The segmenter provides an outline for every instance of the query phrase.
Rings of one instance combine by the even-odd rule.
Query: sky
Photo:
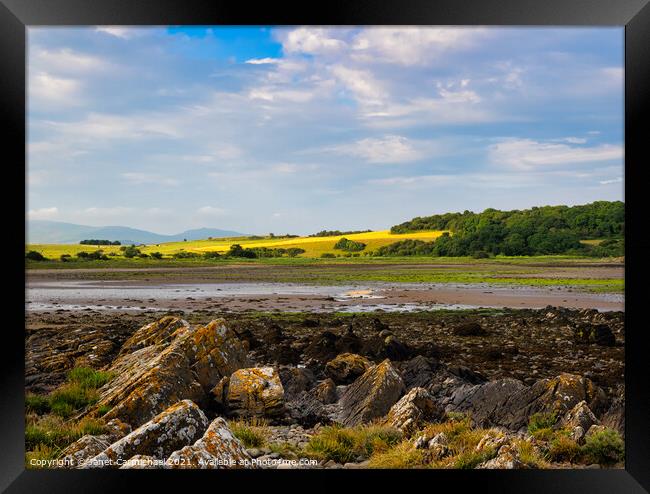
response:
[[[308,234],[323,230],[385,229],[414,217],[454,211],[527,208],[540,205],[583,204],[597,200],[623,200],[624,28],[382,27],[28,27],[28,110],[27,218],[94,225],[121,225],[169,234],[200,227],[220,228],[252,234]]]

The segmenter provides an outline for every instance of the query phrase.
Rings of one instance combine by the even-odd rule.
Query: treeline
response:
[[[452,234],[444,234],[433,242],[411,241],[398,242],[378,249],[375,255],[429,255],[442,256],[495,255],[500,254],[512,256],[521,255],[566,254],[605,256],[624,256],[624,203],[620,201],[600,201],[579,206],[551,206],[537,207],[525,210],[503,211],[487,209],[481,213],[468,212],[419,217],[391,228],[391,233],[407,233],[424,230],[449,230]],[[588,245],[580,242],[584,239],[606,239],[597,245]]]
[[[244,248],[238,244],[233,244],[229,250],[223,254],[215,251],[209,251],[201,254],[194,252],[189,252],[183,251],[173,254],[173,258],[177,259],[198,258],[212,259],[221,258],[275,258],[287,256],[290,257],[295,257],[305,252],[305,250],[300,248],[268,248],[264,247],[252,248]]]
[[[121,241],[113,241],[102,239],[87,239],[79,242],[80,245],[121,245]]]
[[[372,232],[372,230],[345,231],[334,230],[324,230],[317,233],[309,235],[309,237],[319,237],[336,236],[347,235]]]

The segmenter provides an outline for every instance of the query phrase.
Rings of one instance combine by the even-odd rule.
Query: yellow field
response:
[[[342,251],[334,250],[333,247],[337,241],[344,237],[353,240],[362,242],[367,245],[364,251],[373,251],[382,246],[406,239],[417,239],[427,241],[433,240],[441,235],[443,231],[428,231],[404,234],[391,234],[389,230],[385,230],[338,236],[324,237],[272,238],[253,240],[248,240],[241,238],[204,240],[165,243],[149,245],[140,248],[143,253],[160,252],[166,256],[170,256],[183,250],[200,253],[208,251],[226,252],[234,244],[239,244],[248,248],[264,247],[271,248],[286,248],[298,247],[307,251],[300,257],[319,257],[324,253],[342,254]],[[75,255],[83,251],[90,252],[95,250],[99,247],[89,245],[67,244],[33,244],[28,246],[28,250],[36,250],[48,258],[57,259],[63,254]],[[114,252],[120,255],[120,246],[98,246],[107,254]]]

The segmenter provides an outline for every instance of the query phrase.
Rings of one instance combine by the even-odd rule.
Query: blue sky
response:
[[[168,234],[204,226],[253,233],[311,233],[323,229],[383,229],[416,216],[452,211],[521,208],[550,204],[580,204],[598,200],[623,200],[623,29],[619,28],[366,27],[362,28],[272,27],[144,27],[105,26],[76,28],[28,28],[28,219],[44,219],[95,225],[124,225]]]

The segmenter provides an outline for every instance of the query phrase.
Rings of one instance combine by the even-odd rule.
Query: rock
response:
[[[165,468],[165,464],[164,460],[158,459],[151,456],[143,455],[135,455],[125,462],[119,469],[161,469]]]
[[[312,427],[319,423],[327,424],[331,423],[336,414],[336,405],[328,405],[324,404],[316,398],[315,393],[309,391],[305,391],[296,398],[286,403],[286,409],[288,410],[289,416],[300,424],[306,427]]]
[[[481,325],[475,322],[465,322],[467,323],[462,323],[456,326],[452,329],[453,333],[457,336],[482,336],[488,333],[481,327]]]
[[[249,368],[236,370],[230,377],[227,394],[227,402],[229,410],[236,415],[247,417],[278,416],[284,412],[284,390],[279,376],[276,370],[270,366],[260,368]]]
[[[433,359],[419,355],[405,362],[400,369],[402,370],[401,374],[407,390],[416,387],[425,387],[432,381],[435,369],[439,364]]]
[[[585,430],[580,426],[576,426],[571,429],[569,437],[573,440],[578,443],[582,443],[585,435]]]
[[[316,380],[314,373],[310,369],[291,366],[280,366],[278,369],[278,373],[283,387],[286,399],[290,399],[311,388],[315,384]]]
[[[357,463],[350,462],[346,463],[343,465],[343,469],[367,469],[369,464],[369,460],[364,460],[364,461]]]
[[[585,432],[589,430],[592,425],[599,424],[599,422],[587,405],[586,401],[583,400],[578,403],[561,418],[560,425],[572,430],[574,438],[577,442],[581,442],[584,436]]]
[[[305,349],[304,352],[305,356],[319,362],[326,362],[336,357],[339,353],[336,348],[336,344],[338,337],[330,331],[323,331],[315,336]]]
[[[106,433],[98,436],[86,435],[68,446],[61,452],[60,457],[65,468],[73,468],[81,466],[86,461],[102,452],[113,443],[130,433],[131,429],[129,425],[124,423],[117,419],[113,419],[106,424]]]
[[[381,331],[389,330],[389,326],[382,322],[381,320],[377,318],[373,318],[373,319],[370,323],[370,328],[374,331],[378,333],[383,332]]]
[[[400,397],[404,390],[404,384],[401,378],[389,360],[385,360],[381,363],[371,368],[346,389],[339,403],[341,410],[339,417],[340,422],[346,426],[358,425],[379,417],[383,417]]]
[[[607,427],[602,425],[594,424],[587,431],[584,437],[585,439],[592,436],[594,434],[600,432],[602,432],[607,429]]]
[[[554,413],[558,416],[562,416],[580,402],[584,400],[591,410],[601,410],[605,401],[604,392],[589,379],[566,373],[553,378],[539,380],[529,387],[518,380],[507,378],[472,386],[466,385],[456,388],[451,397],[450,402],[446,407],[447,411],[462,412],[470,412],[474,423],[483,427],[498,426],[517,431],[526,427],[530,416],[536,413]]]
[[[180,400],[189,399],[198,403],[207,403],[210,391],[221,378],[248,364],[245,349],[234,333],[226,327],[223,320],[215,320],[204,326],[191,327],[187,322],[172,316],[166,316],[158,321],[140,328],[125,344],[118,357],[107,370],[117,376],[100,389],[100,398],[93,410],[106,406],[110,408],[105,418],[119,418],[135,426],[140,425]]]
[[[624,440],[625,436],[625,403],[624,386],[619,386],[609,408],[601,417],[601,424],[617,431]]]
[[[435,422],[444,417],[445,413],[444,409],[435,402],[429,392],[422,388],[413,388],[396,403],[391,408],[386,418],[385,423],[406,433],[411,433],[419,428],[426,422]]]
[[[234,437],[225,420],[219,417],[210,424],[203,436],[192,445],[173,452],[166,461],[167,468],[176,469],[219,469],[232,468],[236,469],[247,468],[253,468],[252,459],[240,441]]]
[[[371,368],[373,364],[366,358],[360,355],[349,353],[344,353],[339,355],[334,359],[328,362],[325,367],[325,371],[330,378],[337,384],[348,384],[352,382]]]
[[[500,448],[505,445],[508,441],[508,439],[504,433],[493,430],[489,430],[481,439],[478,443],[475,449],[476,452],[484,452],[488,450],[492,450],[496,453],[499,453]]]
[[[615,337],[608,325],[604,324],[587,324],[585,325],[580,325],[574,329],[574,338],[577,343],[592,344],[592,343],[603,346],[614,346],[616,342]]]
[[[355,353],[359,352],[362,346],[362,340],[354,333],[352,324],[347,325],[345,333],[337,339],[335,343],[335,347],[338,353]]]
[[[428,447],[428,443],[426,437],[424,436],[420,436],[415,439],[414,444],[415,448],[418,449],[424,449]]]
[[[139,454],[161,459],[165,459],[171,452],[185,445],[190,444],[202,435],[209,423],[204,413],[192,401],[184,400],[172,406],[135,430],[111,445],[103,451],[83,464],[83,468],[113,468],[132,457]]]
[[[427,443],[427,447],[431,448],[437,445],[445,446],[449,443],[447,435],[443,432],[441,432],[437,434]]]
[[[217,383],[210,391],[210,393],[214,400],[217,405],[223,410],[227,405],[227,397],[228,387],[230,379],[229,377],[222,377]]]
[[[483,463],[476,467],[478,469],[523,469],[527,467],[519,458],[514,448],[506,446],[501,448],[499,455],[494,458]]]
[[[94,457],[99,454],[110,446],[111,442],[100,436],[85,435],[67,447],[61,452],[62,466],[66,468],[76,468],[82,465],[89,459]]]
[[[336,402],[338,398],[335,382],[330,378],[328,378],[315,385],[313,396],[323,404],[330,404]]]
[[[478,372],[472,370],[465,366],[457,365],[452,365],[447,368],[449,372],[472,384],[480,384],[486,382],[487,378]]]

